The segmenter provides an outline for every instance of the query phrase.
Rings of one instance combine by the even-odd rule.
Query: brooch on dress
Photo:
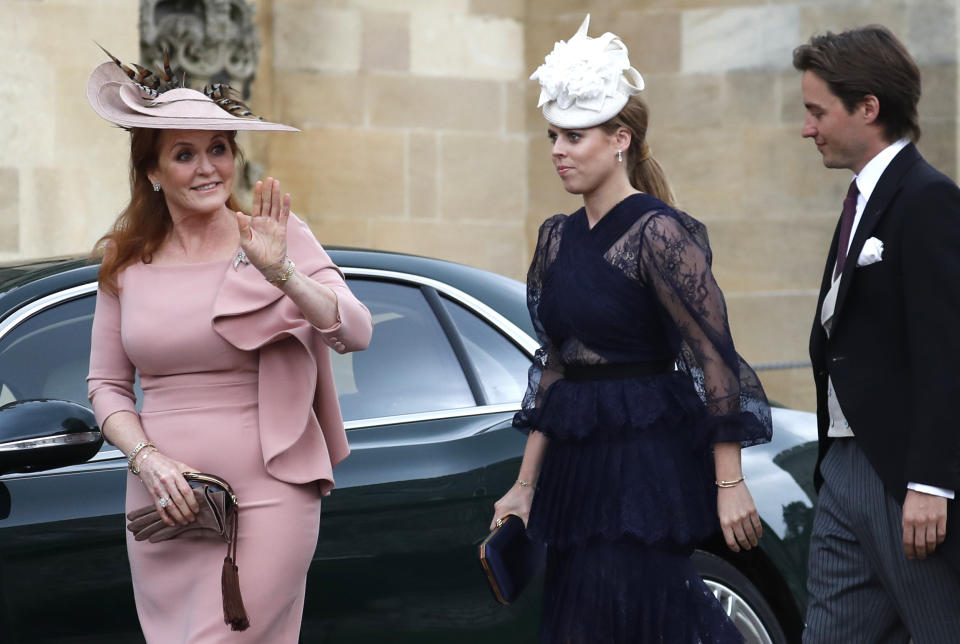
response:
[[[233,266],[234,270],[238,270],[238,267],[241,263],[246,265],[250,263],[245,253],[241,247],[238,251],[233,261]]]

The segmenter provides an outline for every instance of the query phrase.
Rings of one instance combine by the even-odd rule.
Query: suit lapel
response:
[[[859,256],[866,240],[870,238],[873,232],[885,213],[888,205],[899,190],[903,179],[909,170],[921,157],[915,146],[911,142],[894,157],[881,176],[864,210],[850,246],[841,279],[834,314],[835,322],[842,319],[840,314],[851,285]],[[831,256],[836,256],[835,249]]]

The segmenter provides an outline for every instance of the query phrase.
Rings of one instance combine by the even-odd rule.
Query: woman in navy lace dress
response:
[[[529,389],[514,424],[530,430],[517,484],[496,503],[494,519],[515,513],[526,521],[530,537],[549,545],[540,638],[544,642],[658,642],[677,644],[742,642],[741,636],[693,568],[690,558],[695,545],[720,530],[732,551],[756,547],[762,524],[741,472],[740,448],[771,439],[770,411],[757,376],[734,350],[722,294],[711,273],[711,254],[704,225],[672,207],[670,189],[646,142],[647,108],[637,95],[644,81],[628,61],[626,47],[614,34],[587,38],[588,18],[569,42],[560,42],[532,77],[543,85],[540,99],[552,144],[552,159],[566,191],[583,196],[584,206],[570,215],[555,215],[542,224],[528,279],[528,306],[542,345],[531,371]]]

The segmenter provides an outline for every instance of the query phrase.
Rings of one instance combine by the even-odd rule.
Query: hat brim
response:
[[[625,95],[619,95],[606,98],[600,110],[585,109],[574,104],[565,109],[560,107],[554,99],[543,105],[542,112],[545,119],[552,125],[565,129],[583,129],[597,126],[607,122],[618,114],[626,104],[629,98]]]
[[[156,113],[152,113],[153,101],[143,100],[135,109],[130,105],[131,97],[140,93],[132,82],[114,62],[106,62],[96,67],[89,77],[86,90],[88,100],[96,113],[107,121],[125,128],[236,131],[240,130],[261,131],[300,131],[292,126],[256,119],[236,117],[221,108],[203,93],[188,89],[170,90],[189,95],[189,99],[177,101],[175,105],[168,103],[156,105]]]

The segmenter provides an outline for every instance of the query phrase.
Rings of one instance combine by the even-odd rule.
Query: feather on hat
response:
[[[294,127],[262,120],[254,115],[242,102],[232,97],[228,85],[217,84],[203,92],[180,86],[173,77],[166,59],[158,74],[135,64],[136,70],[126,66],[104,49],[113,61],[100,64],[92,71],[87,84],[87,98],[94,110],[105,120],[125,128],[212,130],[259,130],[300,131]]]

